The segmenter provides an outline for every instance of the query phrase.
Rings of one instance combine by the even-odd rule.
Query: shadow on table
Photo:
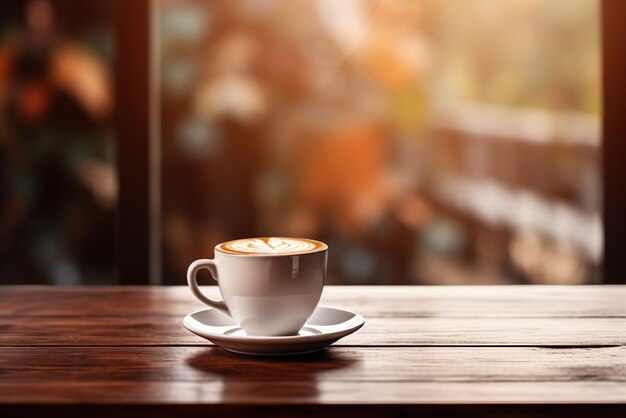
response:
[[[193,355],[186,360],[187,365],[201,372],[219,376],[222,383],[222,401],[287,401],[295,399],[302,400],[315,400],[319,397],[318,380],[322,375],[327,376],[339,371],[354,367],[360,363],[360,359],[354,357],[354,353],[338,352],[328,349],[301,355],[273,357],[257,357],[234,354],[216,347],[212,347],[201,353]]]

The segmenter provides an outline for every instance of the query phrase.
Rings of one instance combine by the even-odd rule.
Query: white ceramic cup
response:
[[[233,254],[223,250],[224,243],[215,246],[215,258],[195,260],[189,267],[187,274],[188,284],[193,294],[205,304],[233,318],[249,335],[264,336],[273,336],[296,335],[316,308],[322,292],[326,271],[328,246],[315,240],[321,246],[312,252],[277,254]],[[218,284],[223,300],[214,300],[204,295],[199,288],[197,281],[197,272],[203,268],[208,269]]]

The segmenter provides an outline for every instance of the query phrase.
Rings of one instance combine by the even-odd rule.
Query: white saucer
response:
[[[184,326],[191,332],[208,340],[228,351],[243,354],[271,356],[301,354],[319,350],[354,332],[363,326],[365,321],[361,315],[345,310],[330,307],[318,306],[298,335],[274,337],[248,336],[242,328],[229,317],[211,308],[200,310],[186,316],[183,321]]]

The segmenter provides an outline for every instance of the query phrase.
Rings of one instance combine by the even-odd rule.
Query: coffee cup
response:
[[[205,304],[229,316],[242,327],[248,335],[263,336],[277,336],[296,335],[316,308],[322,292],[326,271],[328,247],[324,242],[304,238],[264,237],[241,239],[221,243],[216,246],[214,259],[202,259],[194,261],[189,267],[187,273],[188,284],[193,294]],[[202,293],[197,282],[197,272],[207,268],[218,285],[223,300],[211,299]]]

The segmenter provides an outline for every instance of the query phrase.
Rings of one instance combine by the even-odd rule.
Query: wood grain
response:
[[[235,381],[226,383],[218,381],[196,382],[175,381],[171,382],[149,381],[140,383],[129,381],[107,381],[94,379],[87,382],[47,382],[45,386],[31,382],[0,382],[0,394],[4,400],[2,405],[22,404],[75,405],[105,404],[168,405],[213,405],[218,404],[241,405],[270,405],[283,406],[286,411],[297,405],[338,404],[357,406],[362,405],[477,404],[498,404],[509,403],[530,405],[535,404],[623,404],[623,383],[590,381],[584,382],[475,382],[357,382],[332,381],[300,382]],[[622,405],[621,415],[614,415],[621,418],[626,410],[626,405]],[[585,398],[594,400],[580,400],[580,393],[586,394]],[[214,409],[207,408],[204,413],[211,413]]]
[[[340,307],[358,312],[367,317],[375,316],[491,318],[554,317],[626,317],[626,286],[601,286],[357,286],[326,286],[320,304]],[[0,316],[46,316],[50,315],[141,316],[148,315],[181,317],[205,306],[194,298],[186,287],[145,287],[139,286],[96,288],[91,287],[61,288],[42,286],[7,286],[0,289]],[[208,286],[203,289],[211,296],[218,297],[219,293],[215,286]]]
[[[408,416],[418,414],[437,416],[626,416],[626,286],[536,287],[326,287],[322,303],[363,313],[367,324],[359,331],[318,354],[274,359],[233,355],[186,331],[181,325],[183,316],[202,307],[184,287],[161,288],[151,287],[60,288],[11,286],[0,289],[0,415],[29,416],[56,413],[69,416],[167,416],[229,415],[294,416]],[[206,288],[215,296],[217,288]]]
[[[626,343],[624,328],[625,319],[619,318],[501,318],[464,318],[448,317],[434,318],[412,317],[367,317],[365,326],[358,332],[339,341],[336,345],[399,346],[463,346],[467,345],[536,346],[568,347],[621,345]],[[0,316],[0,346],[78,346],[211,345],[209,341],[192,334],[183,327],[181,317],[171,316],[135,316],[131,317],[83,316],[16,317]]]
[[[4,380],[19,381],[90,381],[96,378],[103,381],[178,381],[206,383],[210,381],[230,382],[235,381],[295,382],[312,381],[377,382],[560,382],[581,381],[626,382],[626,347],[614,347],[591,349],[570,349],[483,347],[428,347],[364,348],[357,350],[347,347],[339,347],[312,355],[280,358],[261,358],[235,355],[220,349],[209,347],[48,347],[43,357],[41,348],[0,348],[0,375]]]

